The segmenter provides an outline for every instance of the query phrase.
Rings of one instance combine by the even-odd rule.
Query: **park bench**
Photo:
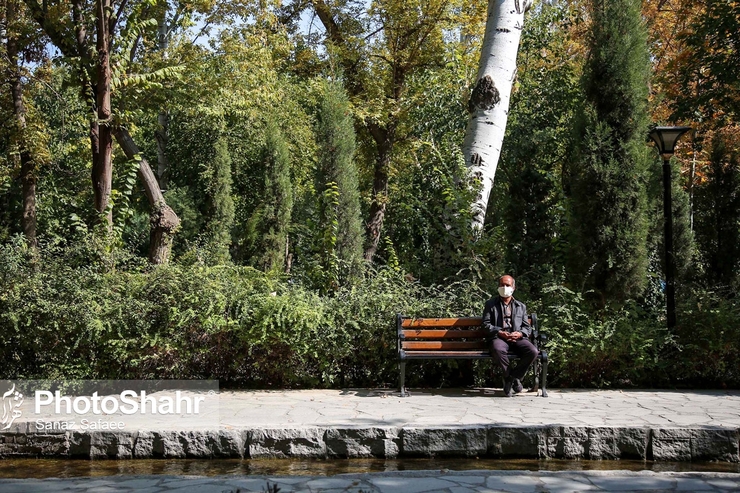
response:
[[[412,360],[474,359],[492,359],[489,350],[489,344],[486,340],[487,332],[482,327],[482,317],[456,318],[413,318],[397,314],[397,344],[400,373],[400,390],[402,398],[408,396],[405,386],[405,363]],[[529,391],[534,392],[541,390],[542,397],[547,397],[546,383],[547,377],[548,356],[544,346],[548,340],[546,334],[540,333],[536,314],[529,314],[528,318],[532,329],[530,340],[540,352],[532,365],[534,376],[534,387]],[[516,355],[509,353],[510,362],[518,360]]]

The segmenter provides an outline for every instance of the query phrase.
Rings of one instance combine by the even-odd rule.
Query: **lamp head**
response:
[[[691,127],[683,126],[679,126],[675,127],[654,127],[649,133],[649,138],[655,143],[660,154],[664,159],[668,159],[674,154],[676,143],[680,137],[691,129]]]

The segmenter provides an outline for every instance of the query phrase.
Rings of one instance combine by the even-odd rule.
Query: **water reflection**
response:
[[[0,459],[0,478],[90,477],[116,475],[191,475],[204,476],[227,475],[296,475],[329,476],[348,473],[360,473],[408,470],[542,470],[550,471],[571,470],[628,470],[632,471],[649,470],[659,472],[671,471],[678,472],[698,471],[740,473],[740,464],[713,462],[694,463],[688,462],[616,461],[587,461],[512,459],[505,460],[485,459],[414,459],[392,460],[375,459],[315,460],[268,459],[248,459],[190,460],[186,459],[160,460],[103,460],[99,461],[58,459]]]

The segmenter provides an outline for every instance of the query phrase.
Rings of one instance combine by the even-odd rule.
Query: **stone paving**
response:
[[[543,398],[531,393],[519,394],[513,398],[499,397],[500,391],[493,389],[451,389],[431,391],[411,390],[411,397],[401,398],[397,391],[350,389],[344,390],[246,391],[221,391],[220,420],[224,426],[237,428],[247,423],[252,427],[355,426],[371,427],[375,426],[420,427],[426,426],[511,425],[613,426],[626,427],[694,427],[709,426],[740,427],[740,391],[589,390],[549,389],[549,398]]]
[[[22,417],[8,430],[0,430],[0,457],[48,456],[102,458],[333,457],[381,457],[480,456],[497,457],[518,456],[542,458],[590,459],[705,460],[740,462],[740,391],[550,390],[548,399],[527,392],[507,399],[494,389],[411,390],[411,397],[401,398],[395,390],[348,389],[344,390],[222,391],[218,397],[218,428],[198,426],[198,422],[152,420],[148,415],[106,416],[102,419],[126,419],[123,431],[85,431],[77,429],[38,433],[33,422]]]
[[[590,491],[619,492],[740,492],[740,475],[728,473],[694,473],[606,471],[564,471],[560,472],[486,471],[444,471],[409,471],[390,473],[350,474],[327,477],[305,476],[287,476],[243,477],[229,476],[207,477],[159,476],[115,476],[98,478],[32,479],[14,480],[0,478],[0,493],[46,493],[65,491],[100,493],[127,492],[150,493],[226,493],[249,492],[284,493],[292,492],[329,493],[468,493],[500,492],[515,493],[560,493]]]

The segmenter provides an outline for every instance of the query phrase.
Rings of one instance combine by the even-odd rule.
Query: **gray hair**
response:
[[[516,285],[516,281],[514,277],[510,275],[506,274],[501,276],[498,281],[499,281],[499,284],[503,278],[506,277],[510,277],[512,280],[512,287],[515,287]]]

